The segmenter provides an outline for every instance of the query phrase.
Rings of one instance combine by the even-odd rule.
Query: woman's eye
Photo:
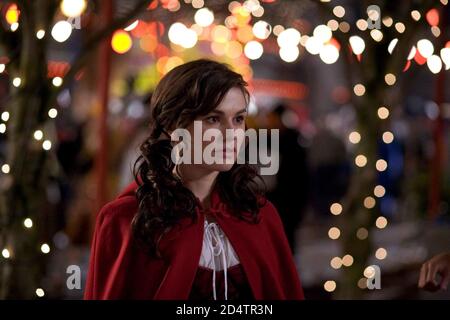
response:
[[[217,116],[213,116],[206,118],[206,121],[209,123],[213,124],[218,122],[219,120]]]
[[[237,123],[241,123],[245,121],[245,117],[243,116],[238,116],[237,118],[236,116],[236,121]]]

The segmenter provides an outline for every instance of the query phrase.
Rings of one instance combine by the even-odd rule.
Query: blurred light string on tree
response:
[[[82,14],[87,5],[86,0],[62,0],[60,6],[61,11],[69,18],[78,17]],[[66,41],[70,36],[72,32],[72,26],[65,20],[56,22],[52,29],[52,36],[55,41],[62,42]],[[17,32],[20,26],[19,24],[20,12],[16,4],[12,3],[7,7],[5,15],[5,20],[10,26],[11,32]],[[34,130],[33,137],[36,142],[41,144],[41,148],[45,151],[50,151],[52,147],[52,142],[45,132],[44,127]],[[25,85],[20,75],[10,75],[11,81],[11,91],[18,90]],[[8,110],[1,113],[0,134],[7,134],[7,124],[11,114]],[[7,244],[1,251],[3,259],[14,259],[14,249]],[[33,228],[34,222],[29,216],[23,220],[23,228],[28,229]],[[44,242],[40,245],[39,249],[42,254],[46,254],[50,253],[51,249],[49,244]],[[54,119],[58,116],[58,111],[54,106],[48,109],[48,119]],[[61,86],[63,82],[63,78],[55,75],[52,79],[53,86],[57,87]],[[6,175],[10,173],[10,165],[4,162],[1,167],[2,174]],[[8,71],[7,62],[0,61],[0,74]],[[42,40],[45,36],[45,31],[41,29],[36,31],[36,38]],[[35,292],[38,297],[44,297],[45,291],[41,288],[37,288]]]
[[[440,73],[444,63],[446,71],[450,69],[450,40],[445,45],[440,51],[440,56],[434,53],[433,43],[427,39],[421,39],[417,41],[417,45],[412,47],[407,59],[403,72],[408,70],[413,58],[420,66],[426,62],[430,71],[435,74]],[[364,198],[363,205],[368,210],[374,208],[376,204],[376,198],[382,198],[386,192],[385,186],[378,184],[373,188],[373,195],[369,195]],[[426,19],[431,27],[431,32],[436,38],[440,36],[441,32],[438,26],[439,22],[439,11],[435,7],[426,13]],[[354,35],[349,38],[349,44],[353,52],[360,61],[365,48],[365,43],[362,37]],[[341,257],[333,257],[330,262],[332,269],[339,269],[343,266],[350,267],[353,262],[353,258],[349,253]],[[374,276],[375,270],[370,265],[364,269],[363,276],[358,282],[358,287],[362,289],[367,288],[367,280]],[[327,24],[333,31],[339,29],[344,33],[348,32],[347,23],[343,22],[339,23],[335,20],[330,20]],[[379,106],[375,115],[382,121],[387,120],[390,115],[390,110],[388,106]],[[361,168],[367,165],[369,160],[363,153],[355,156],[355,165]],[[352,131],[347,138],[351,144],[358,144],[363,138],[358,131]],[[334,226],[328,230],[328,237],[333,240],[338,240],[342,233],[338,227]],[[395,136],[391,131],[385,130],[382,134],[381,139],[385,144],[393,143]],[[376,160],[375,167],[378,172],[384,172],[388,167],[388,162],[381,158]],[[384,229],[388,223],[387,218],[381,215],[375,220],[375,228]],[[337,202],[330,205],[330,212],[334,215],[339,215],[343,212],[342,204]],[[386,248],[380,247],[375,250],[375,259],[384,260],[388,254]],[[323,287],[328,293],[336,290],[337,285],[335,280],[326,280]],[[364,226],[357,230],[356,237],[361,240],[366,240],[370,232]],[[384,79],[387,86],[394,86],[397,79],[393,73],[387,73]],[[374,41],[379,42],[383,39],[383,33],[377,29],[372,29],[370,35]],[[363,96],[366,90],[363,84],[356,84],[353,89],[355,96]],[[336,6],[333,10],[334,15],[341,19],[345,14],[345,9],[341,6]],[[362,31],[366,31],[368,27],[367,20],[359,19],[356,23],[357,28]],[[405,24],[399,21],[393,26],[400,35],[405,31]],[[392,55],[399,38],[395,38],[389,43],[388,52]],[[411,10],[411,16],[417,23],[423,15],[417,10]],[[387,27],[392,27],[393,19],[387,16],[382,18],[382,22]],[[447,5],[449,0],[439,0],[443,6]],[[369,13],[369,17],[378,19],[382,17],[370,16],[375,13]],[[325,0],[320,2],[331,2]],[[383,128],[387,126],[382,123]]]

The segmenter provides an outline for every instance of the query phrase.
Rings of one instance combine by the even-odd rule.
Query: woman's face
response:
[[[237,158],[238,153],[244,140],[245,125],[245,121],[247,114],[247,103],[244,94],[240,88],[232,88],[227,93],[219,105],[207,115],[200,116],[186,128],[190,132],[192,144],[196,144],[191,151],[191,157],[194,168],[210,171],[226,171],[231,169]],[[202,158],[200,164],[194,162],[195,157],[194,152],[196,152],[195,148],[197,148],[198,156],[201,152]],[[200,131],[203,138],[199,141],[195,139],[196,134],[198,138]]]

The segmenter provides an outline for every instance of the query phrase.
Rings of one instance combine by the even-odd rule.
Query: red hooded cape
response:
[[[137,185],[134,181],[115,199],[104,206],[98,214],[93,238],[87,282],[84,295],[84,299],[144,299],[167,300],[187,300],[197,269],[201,253],[204,228],[204,213],[213,214],[234,248],[242,265],[255,299],[280,300],[284,299],[295,300],[304,300],[304,295],[284,230],[276,208],[268,201],[260,211],[261,219],[259,224],[249,224],[230,215],[215,188],[211,195],[211,206],[208,210],[199,207],[196,211],[198,218],[196,223],[191,224],[191,219],[184,219],[180,228],[175,228],[160,240],[160,246],[163,259],[152,258],[134,242],[131,230],[131,222],[138,209],[138,204],[135,195]]]

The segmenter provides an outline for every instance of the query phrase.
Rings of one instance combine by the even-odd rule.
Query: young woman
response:
[[[255,167],[237,161],[238,142],[233,140],[233,145],[226,144],[219,151],[219,157],[233,160],[209,164],[203,162],[175,164],[171,156],[175,143],[171,137],[175,129],[183,128],[194,134],[194,121],[201,121],[203,131],[216,128],[226,137],[226,129],[245,129],[249,93],[242,77],[223,64],[208,60],[197,60],[174,68],[160,81],[151,99],[151,124],[149,136],[140,147],[141,154],[134,167],[135,180],[114,200],[103,207],[97,218],[85,295],[85,299],[135,299],[220,300],[303,299],[304,295],[288,243],[276,208],[264,198],[259,181],[260,177]],[[206,144],[202,143],[199,147],[204,149]]]

